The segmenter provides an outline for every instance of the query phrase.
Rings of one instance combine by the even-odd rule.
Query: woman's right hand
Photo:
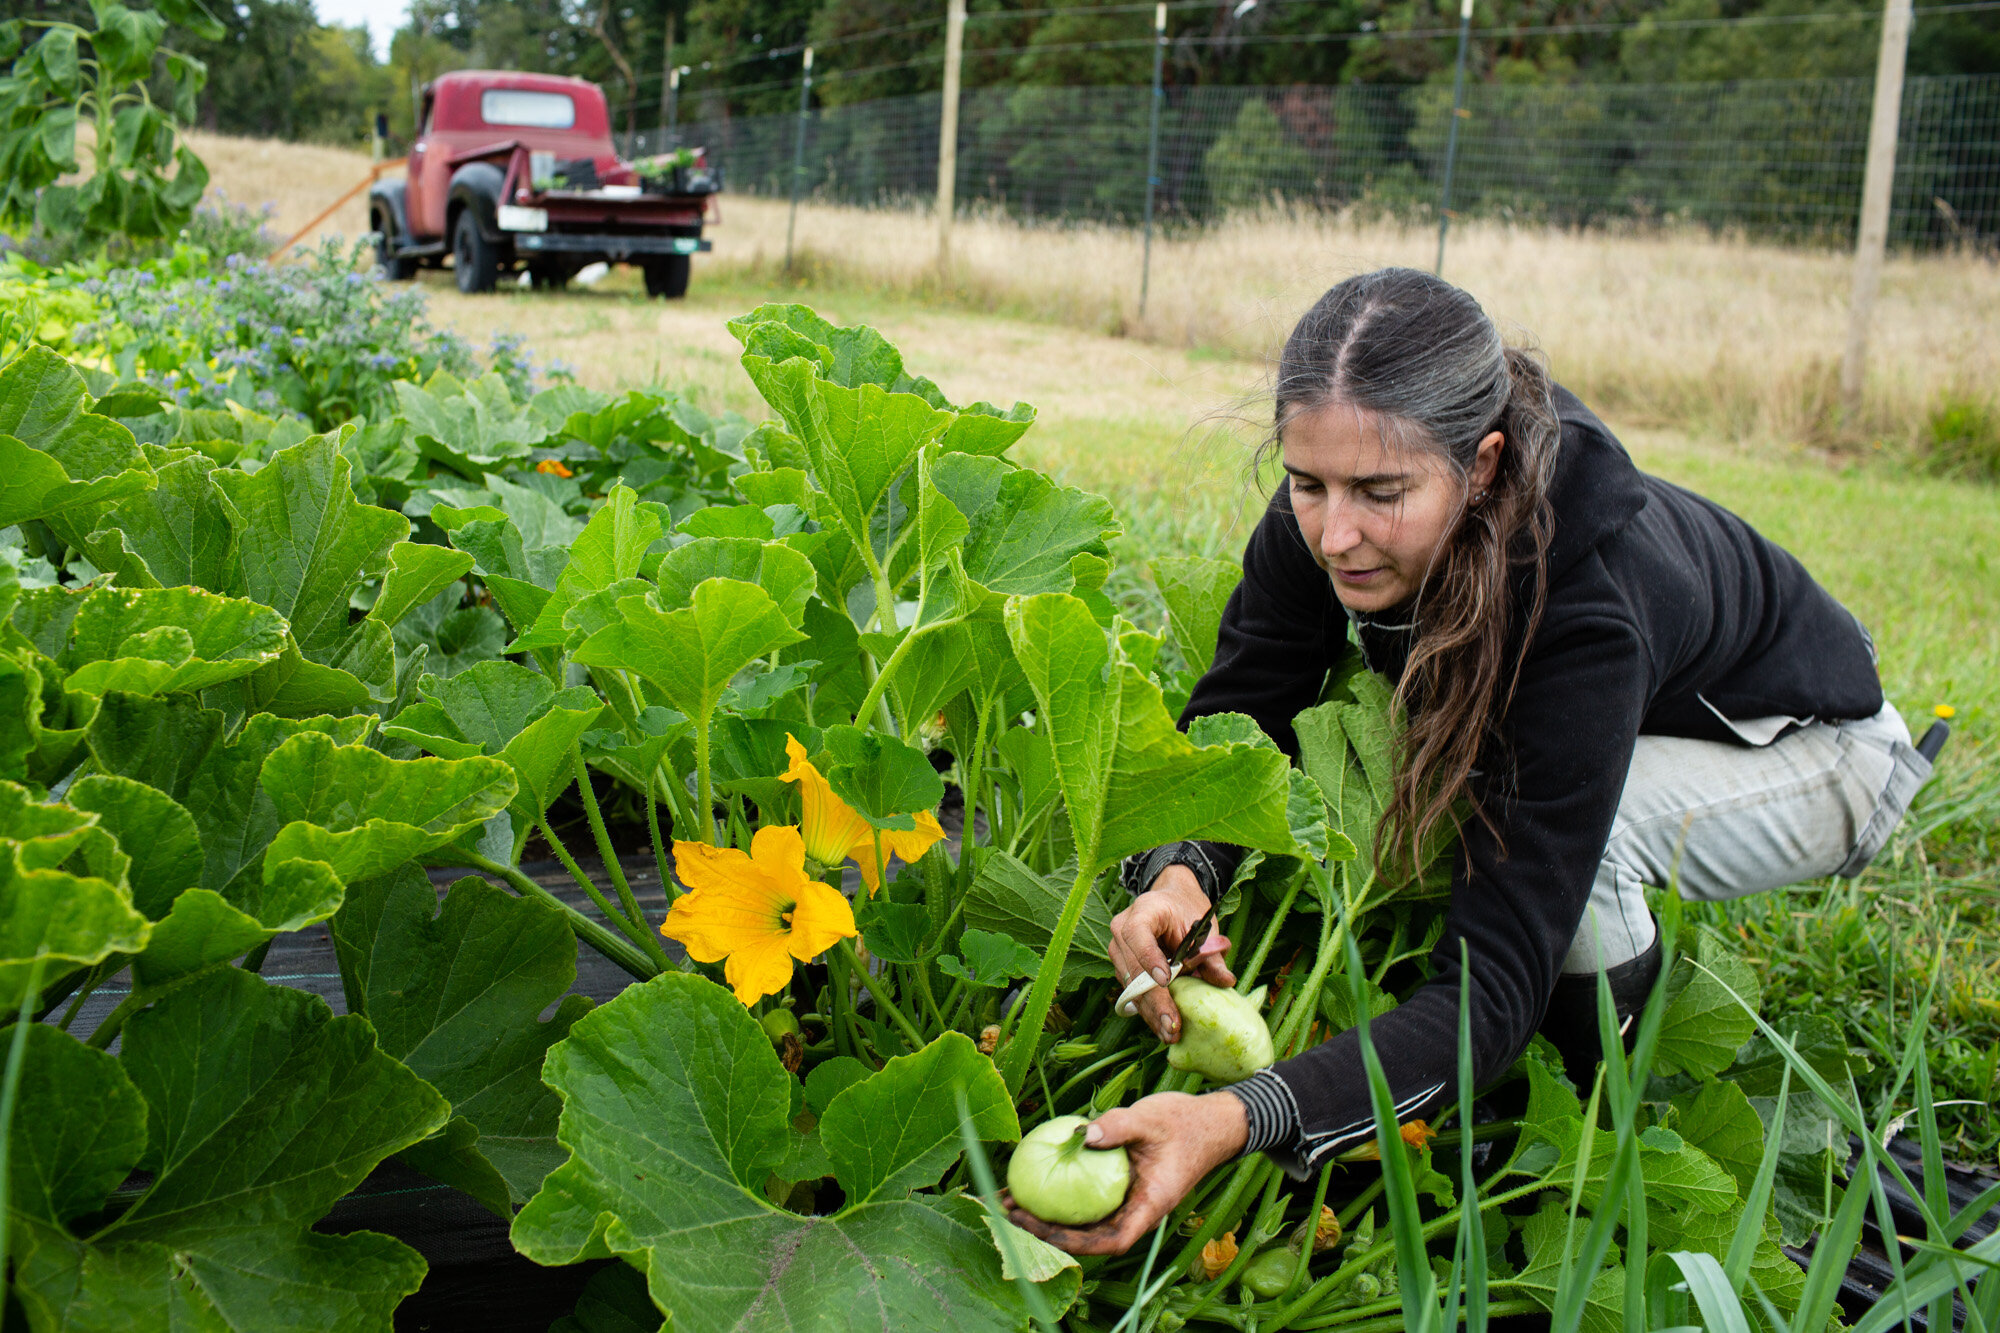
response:
[[[1113,919],[1108,953],[1122,987],[1143,972],[1151,974],[1158,986],[1135,1001],[1138,1012],[1162,1042],[1173,1044],[1180,1036],[1180,1015],[1168,991],[1168,954],[1180,945],[1188,930],[1208,911],[1210,903],[1191,869],[1176,864],[1163,870],[1150,888]],[[1230,943],[1212,926],[1209,937],[1183,971],[1217,986],[1234,986],[1235,978],[1220,957]]]

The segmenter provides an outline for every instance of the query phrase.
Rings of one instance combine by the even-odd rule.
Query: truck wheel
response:
[[[394,253],[398,240],[394,232],[394,222],[390,216],[378,213],[372,220],[377,236],[376,249],[377,265],[382,277],[392,281],[406,281],[416,277],[417,263],[414,259],[397,257]]]
[[[460,214],[455,228],[453,250],[457,285],[460,291],[467,294],[489,292],[496,286],[498,260],[495,246],[483,236],[471,211],[468,209]]]
[[[665,255],[643,261],[643,269],[648,296],[671,299],[684,297],[689,284],[691,269],[690,257],[686,255]]]

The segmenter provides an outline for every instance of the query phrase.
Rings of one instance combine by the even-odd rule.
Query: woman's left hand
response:
[[[1196,1095],[1164,1092],[1143,1098],[1130,1107],[1108,1111],[1093,1122],[1084,1140],[1088,1148],[1126,1147],[1131,1159],[1132,1181],[1125,1200],[1118,1210],[1090,1228],[1073,1228],[1047,1223],[1017,1207],[1009,1194],[1004,1197],[1012,1222],[1059,1248],[1076,1255],[1123,1253],[1159,1223],[1211,1170],[1241,1154],[1249,1129],[1242,1101],[1225,1091]]]

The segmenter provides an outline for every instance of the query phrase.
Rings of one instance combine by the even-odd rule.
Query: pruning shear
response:
[[[1216,907],[1212,906],[1191,926],[1169,959],[1168,975],[1169,983],[1180,976],[1188,962],[1195,957],[1213,929],[1216,917]],[[1116,1002],[1115,1010],[1118,1014],[1129,1017],[1136,1014],[1136,1000],[1160,986],[1149,971],[1142,970],[1125,988]]]

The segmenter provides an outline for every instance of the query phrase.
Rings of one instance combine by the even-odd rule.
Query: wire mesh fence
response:
[[[1453,215],[1566,226],[1678,222],[1787,241],[1851,242],[1861,193],[1873,80],[1827,79],[1655,85],[1478,86],[1468,89],[1453,185]],[[1165,90],[1161,126],[1158,216],[1169,224],[1204,224],[1235,208],[1275,201],[1326,208],[1357,206],[1408,219],[1435,217],[1451,108],[1448,88],[1345,84],[1337,87],[1200,86]],[[1023,218],[1134,222],[1144,212],[1150,88],[1021,86],[969,89],[961,99],[957,193],[961,206],[984,201]],[[1891,230],[1892,243],[1922,246],[2000,239],[2000,75],[1912,77],[1905,85]],[[805,117],[802,194],[861,206],[927,201],[935,195],[940,98],[930,94],[817,109]],[[695,121],[630,136],[634,154],[682,144],[705,146],[725,167],[731,191],[782,196],[791,190],[800,117],[771,115]]]

